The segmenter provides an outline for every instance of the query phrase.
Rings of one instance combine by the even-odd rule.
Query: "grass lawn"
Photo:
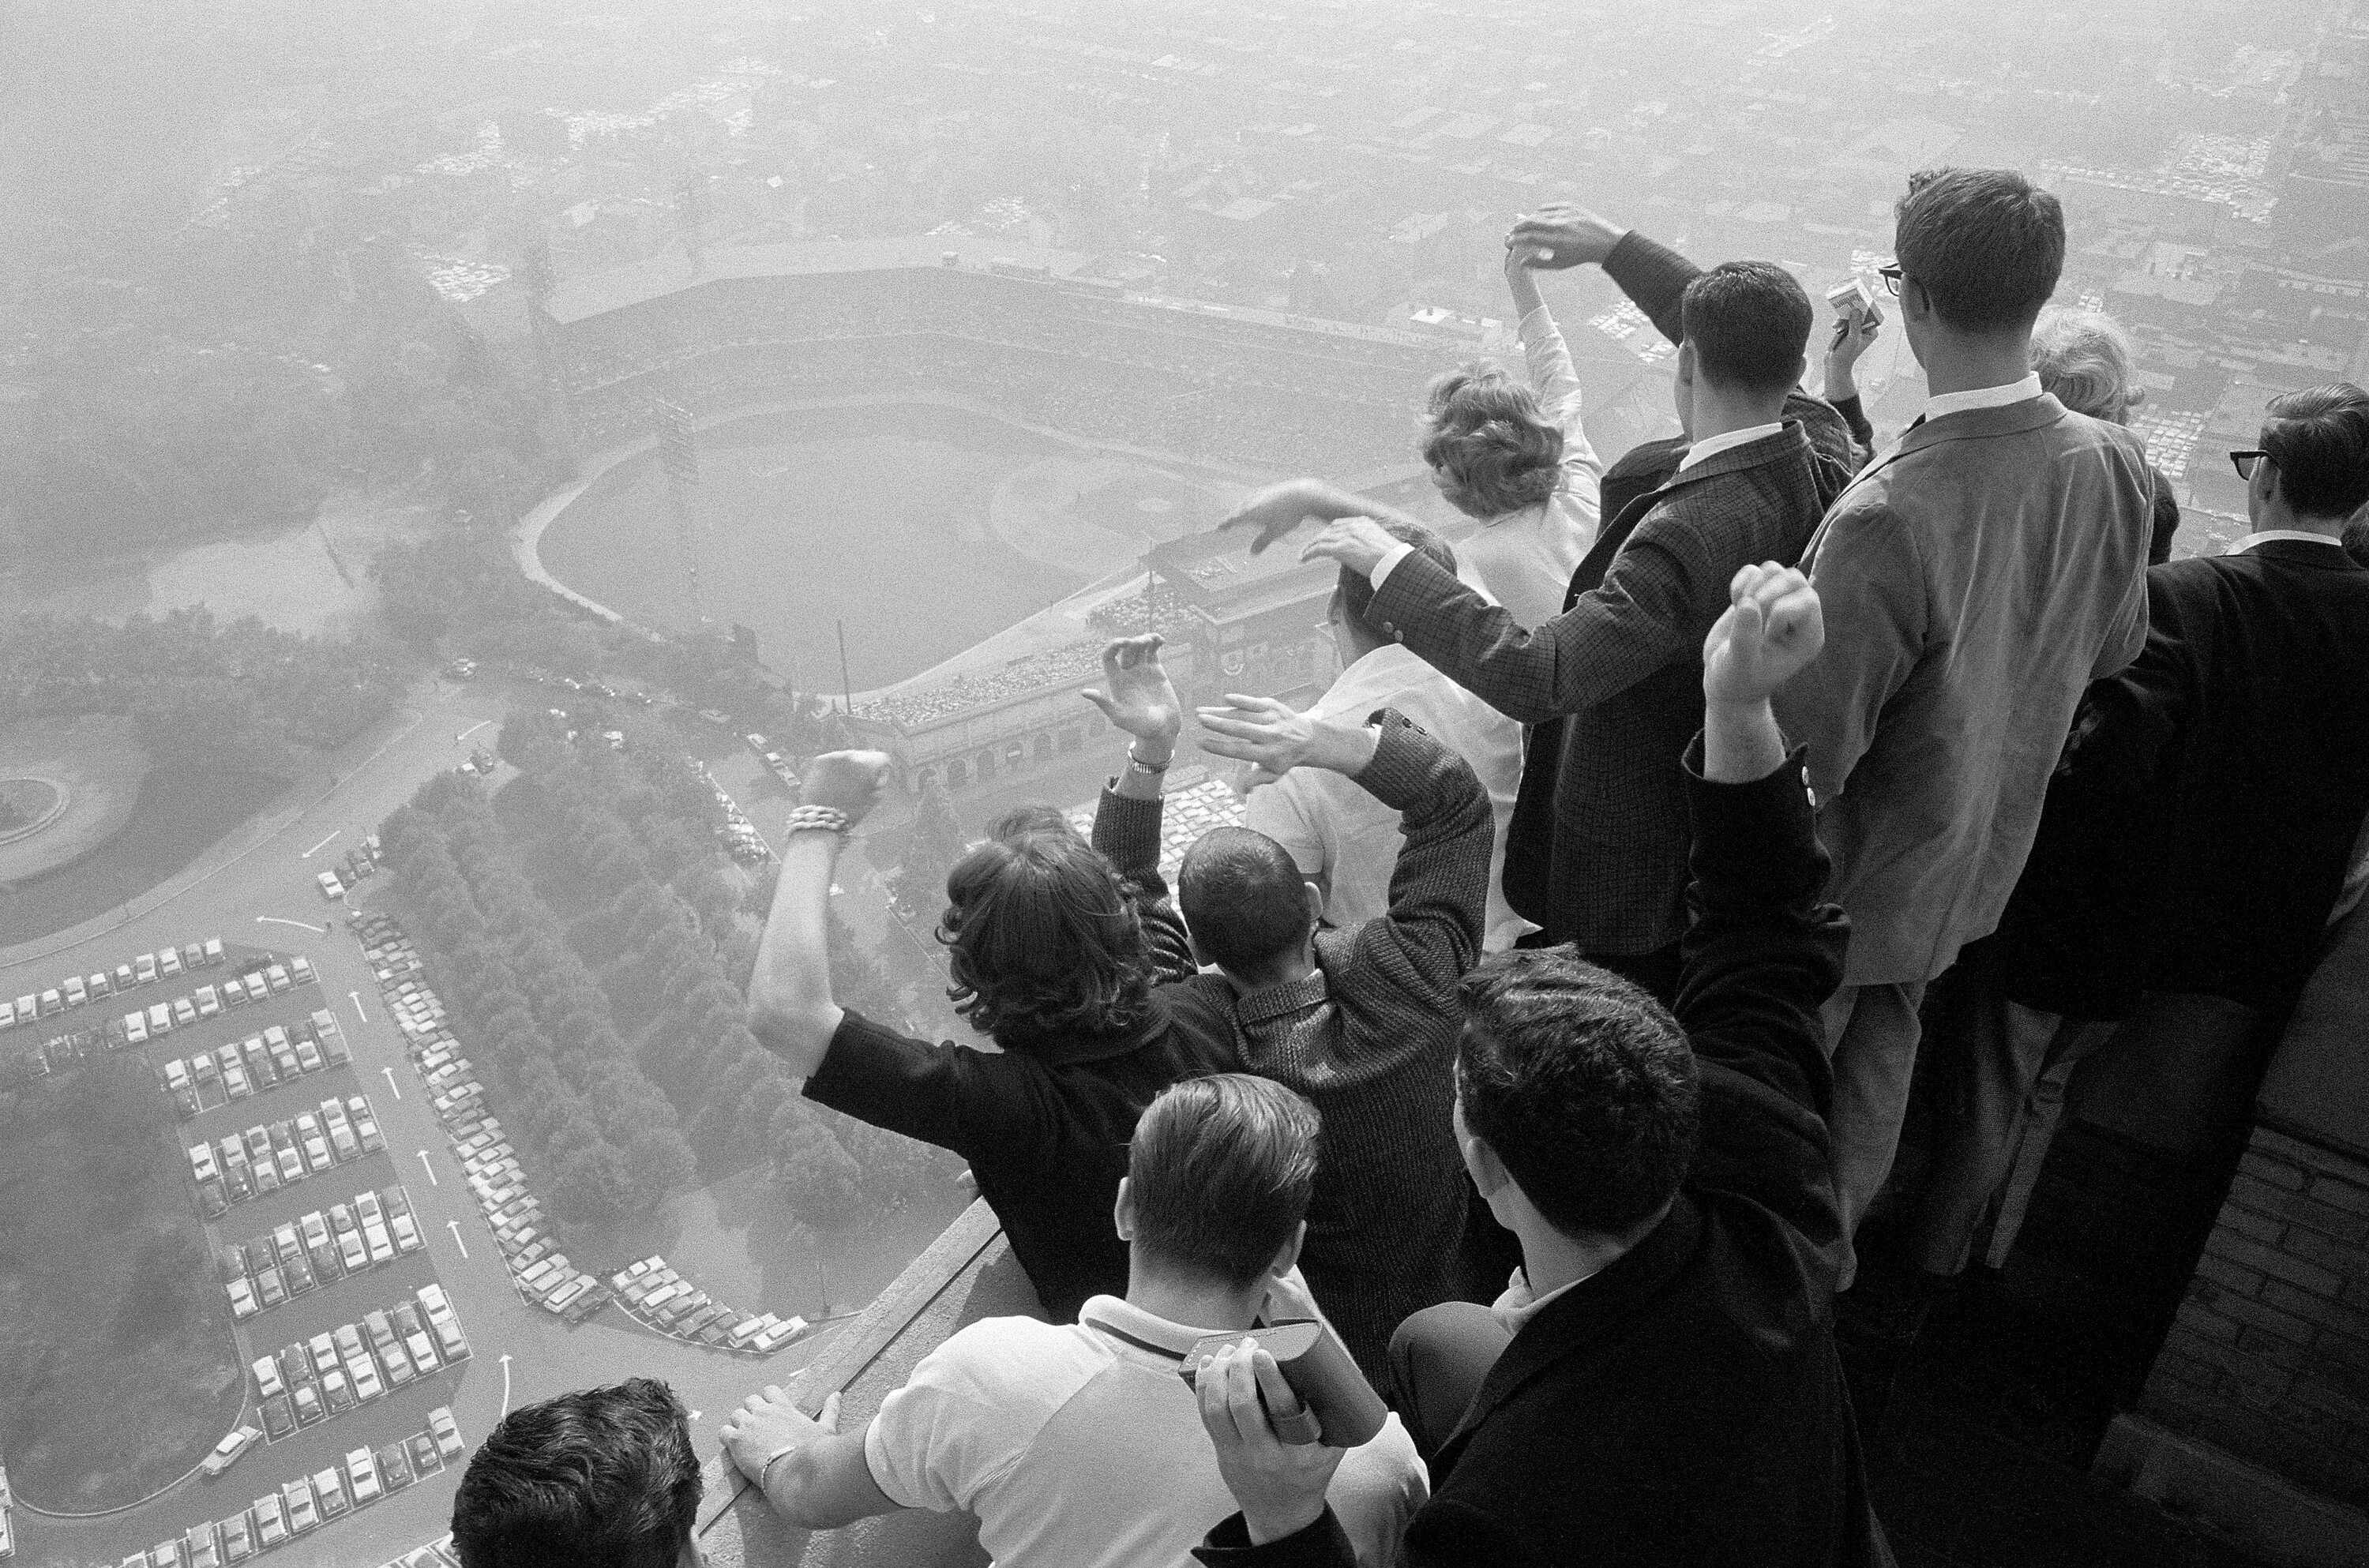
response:
[[[245,1396],[226,1296],[216,1282],[168,1106],[145,1063],[134,1054],[97,1059],[65,1076],[0,1094],[0,1439],[15,1490],[25,1502],[59,1511],[93,1512],[138,1500],[183,1475],[235,1421]]]

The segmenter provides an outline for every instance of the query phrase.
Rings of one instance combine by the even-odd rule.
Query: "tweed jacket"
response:
[[[1230,1016],[1242,1068],[1278,1081],[1310,1098],[1322,1117],[1322,1156],[1299,1265],[1320,1302],[1368,1378],[1386,1384],[1388,1339],[1405,1315],[1459,1294],[1458,1260],[1470,1190],[1452,1130],[1454,1048],[1462,1024],[1458,983],[1480,957],[1495,826],[1488,794],[1464,759],[1392,710],[1381,710],[1382,742],[1356,782],[1402,816],[1402,841],[1390,879],[1389,911],[1355,928],[1318,933],[1315,972],[1303,979],[1235,996],[1231,981],[1208,974],[1159,990],[1187,993],[1176,1012],[1197,1020],[1215,1009]]]
[[[1835,988],[1848,933],[1839,911],[1819,900],[1825,869],[1794,756],[1759,781],[1716,784],[1688,770],[1698,831],[1693,861],[1698,917],[1688,933],[1676,1013],[1700,1067],[1699,1150],[1667,1215],[1629,1253],[1545,1302],[1505,1346],[1455,1430],[1431,1459],[1432,1496],[1409,1525],[1402,1560],[1413,1568],[1564,1568],[1575,1564],[1729,1568],[1883,1568],[1892,1562],[1870,1505],[1853,1411],[1831,1333],[1840,1228],[1824,1118],[1832,1097],[1818,1008]],[[1299,1533],[1253,1547],[1238,1513],[1219,1524],[1195,1553],[1203,1563],[1244,1568],[1349,1568],[1351,1546],[1330,1512]]]
[[[1541,856],[1532,841],[1508,852],[1504,876],[1507,901],[1556,942],[1574,941],[1584,952],[1634,956],[1665,947],[1683,934],[1689,830],[1679,755],[1702,719],[1700,647],[1727,603],[1729,580],[1745,563],[1794,558],[1848,475],[1815,453],[1795,422],[1776,432],[1716,454],[1641,499],[1602,582],[1545,624],[1527,630],[1431,562],[1409,555],[1390,569],[1376,597],[1374,613],[1399,627],[1407,647],[1510,716],[1534,725],[1566,715],[1554,764],[1551,839]]]
[[[2032,845],[2047,786],[2085,687],[2131,663],[2146,639],[2154,485],[2139,436],[2071,411],[2045,394],[2002,406],[1960,410],[1917,423],[1861,473],[1827,512],[1800,562],[1819,588],[1826,640],[1820,657],[1777,694],[1775,708],[1791,741],[1806,746],[1822,839],[1838,864],[1832,894],[1851,917],[1853,938],[1846,984],[1927,982],[1951,965],[1963,945],[1994,930]]]

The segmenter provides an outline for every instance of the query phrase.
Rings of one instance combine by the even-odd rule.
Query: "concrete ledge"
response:
[[[845,1330],[823,1356],[801,1372],[793,1391],[801,1408],[815,1413],[833,1391],[841,1394],[841,1430],[868,1422],[888,1392],[902,1385],[919,1360],[962,1326],[990,1316],[1044,1315],[1032,1288],[1005,1242],[993,1213],[983,1201],[975,1201]],[[787,1526],[722,1456],[708,1462],[698,1542],[710,1568],[984,1568],[989,1559],[978,1545],[976,1522],[967,1516],[910,1511],[868,1520],[842,1530],[811,1533]]]
[[[2270,1471],[2239,1459],[2209,1443],[2178,1435],[2140,1415],[2120,1414],[2107,1433],[2092,1468],[2095,1475],[2214,1533],[2238,1550],[2274,1568],[2363,1568],[2369,1563],[2369,1515],[2299,1487]]]

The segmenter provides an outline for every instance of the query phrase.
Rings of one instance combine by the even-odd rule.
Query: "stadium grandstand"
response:
[[[1316,471],[1433,515],[1452,540],[1471,524],[1436,503],[1413,457],[1413,407],[1428,378],[1476,351],[1468,333],[1390,329],[1140,293],[1096,275],[1087,255],[928,238],[709,249],[695,269],[680,254],[561,283],[548,299],[544,324],[580,450],[598,452],[657,435],[668,403],[704,420],[749,407],[858,397],[954,399],[1100,446],[1219,468],[1250,484],[1287,472]],[[934,779],[957,791],[1078,752],[1104,724],[1074,697],[1096,679],[1101,637],[1155,627],[1170,635],[1180,688],[1194,698],[1226,689],[1312,699],[1334,671],[1321,621],[1333,570],[1299,567],[1283,552],[1253,561],[1237,541],[1201,537],[1154,546],[1139,586],[1095,607],[1092,635],[998,661],[963,657],[858,701],[853,715],[871,740],[896,755],[910,788]],[[1592,395],[1609,407],[1650,374],[1631,353],[1573,339]]]

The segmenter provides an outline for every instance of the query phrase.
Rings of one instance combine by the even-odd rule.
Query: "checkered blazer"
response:
[[[1393,567],[1376,596],[1374,616],[1397,625],[1407,647],[1511,717],[1536,726],[1562,716],[1560,751],[1528,763],[1523,795],[1531,796],[1534,770],[1552,765],[1552,834],[1541,865],[1537,846],[1510,837],[1503,883],[1512,907],[1559,940],[1607,956],[1651,953],[1683,934],[1690,829],[1679,757],[1702,721],[1700,646],[1728,601],[1728,582],[1743,564],[1797,559],[1848,471],[1814,451],[1799,422],[1789,420],[1778,432],[1718,453],[1631,504],[1642,509],[1596,587],[1569,598],[1563,614],[1527,630],[1434,564],[1412,555]]]

